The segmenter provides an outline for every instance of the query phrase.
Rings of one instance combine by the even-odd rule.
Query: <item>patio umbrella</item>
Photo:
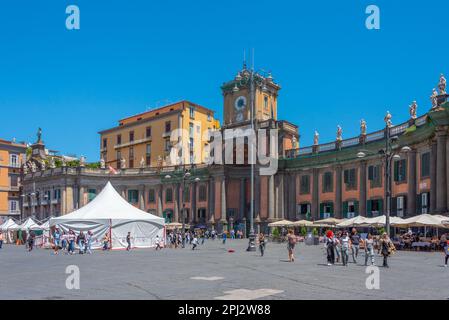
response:
[[[166,225],[167,230],[181,229],[183,225],[180,223],[174,222]],[[190,229],[190,225],[185,224],[185,229]]]
[[[279,221],[278,221],[268,224],[268,227],[288,227],[293,226],[293,222],[291,221],[285,220],[281,220]]]
[[[404,220],[400,222],[390,224],[393,226],[402,227],[429,227],[444,228],[446,227],[442,224],[443,219],[429,214],[424,214],[416,216],[415,216]]]
[[[356,226],[362,225],[366,220],[367,218],[360,216],[355,217],[350,219],[348,219],[336,225],[336,227],[343,228],[351,227]]]
[[[325,219],[319,220],[314,222],[315,224],[332,225],[336,225],[346,220],[344,219],[331,218],[327,218]]]
[[[365,222],[361,224],[364,226],[379,227],[384,227],[386,224],[386,216],[384,215],[380,216],[371,218],[367,218]],[[390,217],[390,225],[394,226],[400,224],[405,220],[399,217]]]
[[[297,227],[304,227],[313,226],[313,222],[306,220],[301,220],[293,222],[292,226]]]

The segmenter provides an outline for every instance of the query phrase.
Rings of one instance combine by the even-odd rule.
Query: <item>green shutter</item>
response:
[[[394,163],[394,180],[396,183],[399,179],[399,169],[398,171],[399,162],[397,161],[395,162]]]
[[[403,172],[402,177],[403,177],[402,181],[407,181],[407,161],[405,160],[403,160],[403,170],[402,170]]]
[[[383,215],[384,214],[383,209],[383,200],[381,199],[377,201],[379,201],[379,215]]]
[[[354,201],[355,212],[355,216],[358,216],[359,214],[359,201]]]
[[[324,208],[324,203],[320,203],[320,212],[319,214],[321,220],[323,218]]]
[[[346,218],[347,218],[348,208],[348,202],[346,201],[344,202],[343,203],[343,210],[342,214],[343,212],[343,217]]]
[[[334,217],[334,203],[332,203],[334,202],[330,203],[330,216],[333,217]]]

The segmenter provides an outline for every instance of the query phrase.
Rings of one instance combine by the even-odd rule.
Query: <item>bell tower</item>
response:
[[[223,125],[233,127],[246,125],[250,123],[251,117],[251,104],[254,100],[255,117],[256,121],[262,121],[272,119],[277,121],[277,103],[278,93],[281,87],[275,83],[270,73],[263,72],[261,71],[257,72],[247,69],[245,63],[243,69],[238,72],[234,79],[223,84],[221,88],[224,99],[224,121]]]

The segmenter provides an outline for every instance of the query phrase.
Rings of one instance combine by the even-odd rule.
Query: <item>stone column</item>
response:
[[[85,205],[84,198],[86,187],[84,186],[80,186],[79,190],[78,203],[78,207],[80,208],[84,206]]]
[[[180,212],[182,209],[180,206],[183,201],[181,199],[182,195],[181,194],[181,187],[179,183],[174,186],[174,191],[173,189],[174,195],[174,210],[173,215],[174,213],[173,221],[175,222],[179,222]]]
[[[157,205],[158,203],[157,212],[158,216],[162,217],[163,215],[163,207],[162,200],[163,190],[163,186],[162,183],[159,187],[157,199]]]
[[[335,207],[334,205],[335,210],[334,214],[336,218],[342,218],[344,213],[342,211],[342,166],[338,164],[335,168],[336,178],[336,184],[335,203]]]
[[[311,213],[312,219],[318,219],[319,217],[319,169],[313,169],[313,187],[312,196]]]
[[[212,176],[209,181],[208,192],[208,216],[207,221],[210,221],[211,219],[215,220],[214,216],[215,200],[215,192],[214,183],[215,185],[214,179]]]
[[[288,219],[293,220],[291,219],[296,219],[296,192],[297,194],[296,185],[296,175],[295,173],[291,173],[289,174],[288,195],[287,202],[288,212],[288,216],[287,214]]]
[[[407,209],[406,216],[412,216],[416,215],[416,208],[417,186],[417,174],[416,161],[417,153],[416,149],[412,149],[408,154],[408,184],[407,205]]]
[[[437,209],[436,207],[438,213],[446,213],[447,209],[447,193],[446,170],[446,143],[447,135],[445,131],[441,130],[437,131],[437,172],[436,179],[437,183],[436,187],[437,197]]]
[[[196,223],[198,221],[197,216],[197,184],[195,181],[192,185],[192,190],[191,199],[190,204],[191,202],[191,213],[192,221]]]
[[[239,212],[239,220],[244,219],[242,218],[246,217],[246,202],[245,183],[245,178],[241,178],[240,181],[240,193]]]
[[[145,211],[145,185],[141,185],[139,189],[139,197],[140,209],[144,211]]]
[[[259,216],[260,218],[260,208],[261,194],[260,196],[261,184],[260,175],[258,172],[255,176],[255,189],[254,202],[255,217]],[[245,203],[245,211],[246,209],[246,201]]]
[[[222,177],[221,186],[221,222],[223,225],[227,224],[226,199],[226,182],[225,177]]]
[[[367,190],[367,176],[366,178],[367,170],[367,163],[366,161],[362,161],[361,160],[359,169],[360,173],[360,177],[359,182],[360,186],[359,203],[359,210],[358,214],[362,216],[366,216]]]
[[[268,219],[270,222],[275,220],[275,192],[274,179],[274,175],[270,175],[272,176],[269,176],[268,191]]]
[[[430,164],[430,178],[431,182],[430,191],[430,212],[436,212],[437,204],[436,206],[437,192],[437,159],[437,146],[436,141],[432,141],[431,143]]]

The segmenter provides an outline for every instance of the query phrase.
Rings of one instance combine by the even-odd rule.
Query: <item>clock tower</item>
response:
[[[274,82],[270,73],[263,74],[259,72],[252,72],[244,66],[242,70],[238,72],[236,76],[233,80],[226,83],[221,87],[224,99],[224,126],[231,127],[243,126],[250,123],[251,115],[251,102],[254,101],[255,117],[256,121],[273,120],[277,120],[277,99],[280,86]]]

